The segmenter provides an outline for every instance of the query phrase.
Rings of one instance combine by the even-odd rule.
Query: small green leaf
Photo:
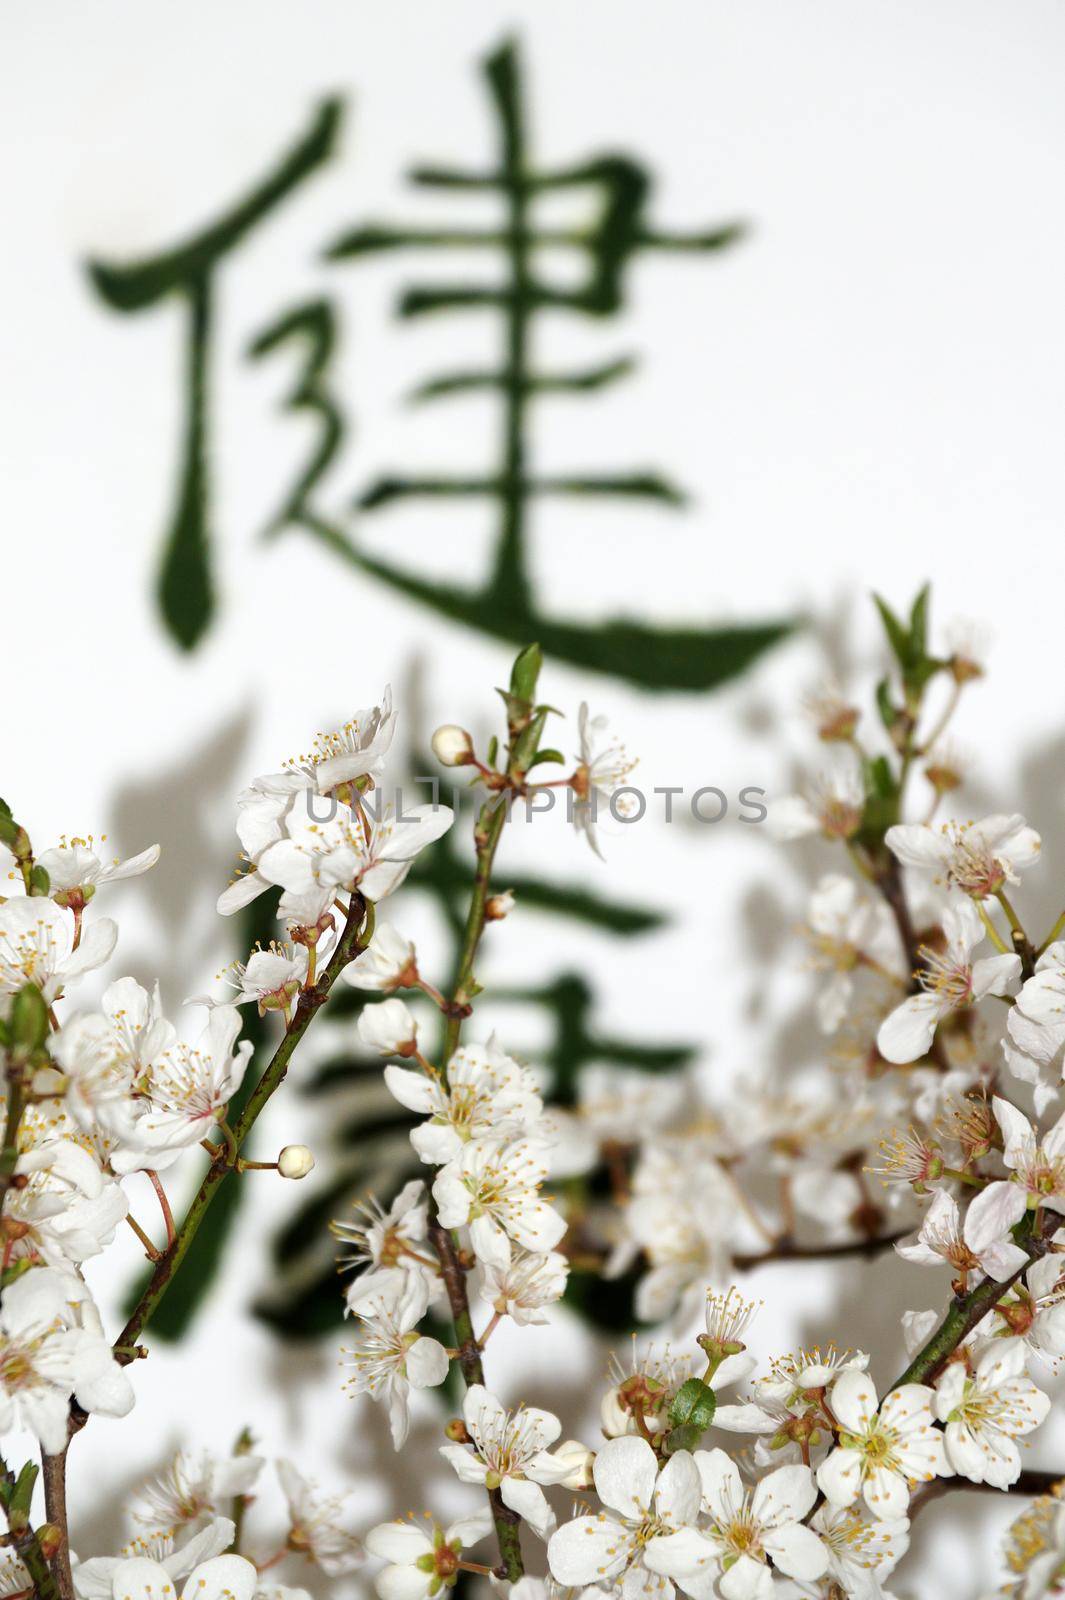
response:
[[[665,1442],[665,1450],[668,1455],[683,1450],[691,1451],[697,1448],[701,1439],[703,1430],[693,1425],[686,1425],[673,1429],[667,1436]]]
[[[690,1378],[681,1386],[670,1405],[669,1420],[677,1428],[694,1428],[701,1432],[710,1426],[716,1410],[716,1396],[712,1388],[696,1378]]]
[[[531,643],[517,656],[512,670],[510,682],[510,692],[515,697],[531,703],[535,700],[537,684],[543,661],[542,649],[538,643]]]
[[[26,984],[16,994],[12,1003],[10,1017],[10,1031],[12,1046],[27,1056],[43,1048],[49,1032],[48,1006],[39,988],[32,984]]]
[[[898,717],[898,709],[893,703],[890,693],[890,682],[889,678],[884,678],[877,684],[876,693],[876,702],[881,720],[886,730],[890,733]]]
[[[911,638],[909,630],[903,625],[883,599],[874,593],[873,598],[879,612],[890,645],[904,676],[912,664],[911,655]]]
[[[554,748],[540,749],[530,764],[530,768],[538,764],[546,762],[557,764],[565,764],[566,759],[561,752]]]
[[[912,608],[910,622],[910,639],[912,658],[915,664],[924,660],[927,655],[927,633],[928,611],[930,596],[930,584],[926,583],[917,595]]]
[[[46,869],[39,864],[34,864],[31,870],[30,879],[30,894],[39,897],[46,897],[50,891],[50,878]],[[88,896],[88,891],[86,891],[86,899]]]

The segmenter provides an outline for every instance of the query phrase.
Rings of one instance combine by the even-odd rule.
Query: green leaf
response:
[[[543,653],[539,643],[530,643],[517,657],[511,672],[510,691],[516,698],[532,703],[535,699],[538,680],[543,664]]]
[[[714,1390],[695,1377],[687,1379],[674,1397],[668,1413],[670,1422],[677,1428],[693,1428],[702,1433],[709,1427],[713,1420],[716,1409],[716,1396]]]
[[[542,763],[566,764],[566,758],[559,750],[552,748],[546,748],[538,751],[534,759],[530,764],[530,768]]]
[[[874,592],[873,598],[879,612],[889,643],[904,677],[911,664],[911,639],[909,629],[903,625],[884,600]]]
[[[890,691],[890,681],[887,677],[878,682],[876,689],[876,703],[881,720],[886,730],[890,733],[894,726],[898,716],[898,709],[892,701]]]
[[[927,634],[928,612],[930,597],[930,584],[926,583],[919,592],[912,607],[910,622],[910,643],[913,660],[915,664],[924,660],[927,655]]]
[[[695,1425],[684,1425],[672,1430],[667,1436],[665,1442],[665,1452],[670,1455],[682,1450],[691,1451],[697,1448],[702,1438],[703,1430]]]

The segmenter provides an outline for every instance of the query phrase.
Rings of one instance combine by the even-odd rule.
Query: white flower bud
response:
[[[443,766],[455,767],[470,764],[474,758],[471,735],[459,725],[445,724],[436,729],[432,737],[431,744],[434,755]]]
[[[282,1149],[278,1158],[277,1169],[280,1175],[287,1179],[298,1180],[303,1178],[311,1172],[315,1165],[314,1155],[306,1145],[288,1145]]]
[[[417,1046],[417,1028],[413,1016],[401,1000],[393,998],[365,1008],[359,1015],[356,1030],[361,1044],[384,1056],[395,1055],[405,1057],[414,1056]]]
[[[571,1439],[563,1442],[553,1453],[554,1460],[561,1465],[568,1465],[570,1469],[567,1475],[559,1481],[561,1486],[571,1490],[578,1490],[590,1487],[592,1483],[592,1464],[595,1458],[595,1452],[583,1445],[580,1441]]]
[[[507,916],[514,906],[515,902],[514,892],[508,889],[489,897],[486,903],[485,912],[487,920],[501,920]]]

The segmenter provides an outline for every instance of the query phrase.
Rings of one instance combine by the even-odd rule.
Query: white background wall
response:
[[[491,350],[490,325],[463,316],[399,326],[390,313],[398,287],[435,274],[432,260],[388,257],[358,269],[320,265],[320,247],[363,217],[456,220],[457,204],[417,195],[402,179],[414,159],[483,163],[492,129],[475,62],[512,28],[524,38],[539,159],[552,165],[626,146],[659,174],[656,221],[683,228],[744,216],[751,240],[719,259],[648,256],[633,270],[627,315],[596,327],[561,321],[547,332],[547,352],[571,364],[642,350],[639,376],[590,402],[544,405],[537,432],[538,465],[602,469],[647,462],[691,487],[688,512],[553,505],[536,515],[534,568],[543,603],[573,617],[628,611],[663,621],[810,613],[867,682],[874,632],[862,594],[873,585],[901,604],[930,576],[939,620],[957,611],[994,621],[994,673],[958,730],[979,755],[972,803],[1024,804],[1046,834],[1061,827],[1061,302],[1065,241],[1060,192],[1065,16],[1055,3],[676,3],[357,4],[318,0],[298,8],[189,0],[180,7],[97,0],[94,5],[8,6],[0,30],[4,218],[0,508],[4,533],[4,793],[40,838],[107,827],[123,852],[159,838],[161,916],[145,912],[144,884],[115,895],[126,917],[119,961],[142,977],[160,969],[173,1006],[232,954],[208,909],[232,857],[230,794],[419,662],[430,670],[426,715],[486,723],[508,655],[355,576],[295,534],[265,548],[256,536],[301,457],[307,435],[275,412],[291,375],[286,359],[247,367],[246,341],[297,295],[334,293],[346,312],[346,384],[357,435],[328,486],[334,509],[384,467],[478,466],[493,425],[480,400],[407,411],[400,400],[414,382]],[[604,868],[555,827],[515,846],[556,873],[674,909],[670,933],[621,947],[517,917],[500,940],[499,971],[510,976],[593,955],[605,1027],[636,1032],[701,1038],[714,1081],[765,1058],[803,980],[785,938],[802,905],[798,879],[763,837],[730,821],[711,831],[644,825],[610,841]],[[118,1494],[178,1438],[226,1439],[250,1420],[271,1452],[284,1445],[324,1477],[359,1476],[368,1521],[386,1502],[372,1475],[384,1442],[378,1414],[338,1403],[334,1352],[282,1354],[243,1310],[263,1281],[265,1236],[294,1197],[264,1182],[211,1312],[181,1353],[160,1350],[136,1372],[142,1427],[94,1424],[76,1446],[77,1545],[93,1555],[115,1537]],[[351,101],[341,156],[256,233],[224,273],[214,380],[215,459],[224,615],[196,657],[180,657],[162,635],[149,598],[179,437],[181,313],[176,305],[120,320],[91,298],[80,265],[89,253],[121,260],[169,246],[245,191],[334,88]],[[794,705],[822,662],[812,634],[781,650],[743,685],[713,698],[653,697],[549,664],[544,688],[564,708],[586,695],[618,722],[649,783],[782,786],[804,744]],[[367,524],[366,544],[424,569],[471,577],[484,568],[488,515],[410,507]],[[832,1281],[782,1269],[764,1278],[767,1353],[787,1334],[837,1335]],[[981,1501],[982,1538],[965,1548],[938,1536],[924,1576],[899,1591],[962,1597],[985,1586],[993,1507]],[[557,1370],[555,1335],[534,1335],[520,1394],[551,1403],[536,1371]],[[929,1289],[882,1266],[867,1271],[864,1292],[929,1304]],[[570,1406],[603,1357],[570,1335]],[[418,1452],[398,1507],[424,1504],[425,1451]],[[270,1116],[279,1139],[305,1130],[293,1101]],[[129,1272],[130,1251],[97,1280],[105,1298]],[[784,979],[761,979],[770,946]],[[846,644],[838,618],[859,604]]]

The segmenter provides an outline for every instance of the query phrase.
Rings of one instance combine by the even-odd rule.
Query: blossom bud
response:
[[[44,1523],[36,1529],[36,1538],[42,1555],[46,1560],[51,1561],[63,1547],[63,1535],[60,1529],[54,1523]]]
[[[553,1454],[556,1462],[569,1467],[567,1475],[559,1481],[561,1486],[571,1490],[578,1490],[590,1487],[592,1482],[592,1465],[595,1453],[579,1441],[571,1439],[563,1442]]]
[[[513,891],[507,890],[497,894],[491,895],[486,902],[485,911],[486,920],[492,921],[504,919],[514,907],[515,901]]]
[[[360,1042],[383,1056],[396,1055],[403,1057],[413,1056],[417,1049],[417,1026],[409,1010],[401,1000],[393,998],[366,1008],[360,1013],[357,1024],[357,1031]]]
[[[311,1150],[306,1145],[298,1144],[284,1147],[278,1156],[277,1169],[282,1177],[293,1180],[302,1179],[312,1171],[315,1165],[315,1159]]]
[[[12,1043],[20,1054],[27,1055],[42,1048],[48,1035],[49,1027],[48,1008],[40,989],[33,984],[26,984],[17,992],[11,1005],[10,1020],[10,1035]]]
[[[463,1444],[471,1442],[465,1423],[461,1418],[456,1418],[449,1421],[445,1427],[445,1434],[449,1441]]]
[[[443,766],[456,767],[470,764],[475,760],[471,736],[466,730],[456,724],[446,724],[437,728],[432,737],[431,745],[434,755]]]

